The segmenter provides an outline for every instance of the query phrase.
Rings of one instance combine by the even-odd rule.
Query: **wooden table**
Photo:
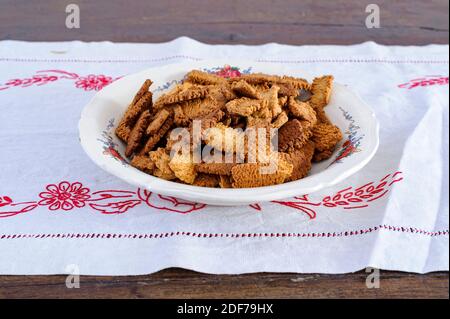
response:
[[[232,0],[199,1],[191,0],[169,1],[137,1],[75,0],[69,2],[79,4],[81,15],[81,29],[65,29],[65,1],[52,0],[38,1],[16,0],[2,0],[0,7],[0,40],[8,39],[38,41],[82,40],[87,41],[107,40],[125,42],[162,42],[184,35],[207,43],[256,44],[271,42],[294,44],[351,44],[371,40],[382,44],[421,45],[431,43],[449,44],[448,20],[449,4],[447,0],[376,1],[380,8],[381,29],[366,29],[366,5],[373,2],[364,0],[306,1]],[[448,271],[423,275],[382,271],[380,289],[367,289],[365,285],[366,272],[342,275],[295,274],[260,273],[256,274],[224,276],[208,275],[180,269],[169,269],[148,276],[126,277],[81,277],[81,289],[66,289],[64,276],[0,276],[0,298],[42,297],[157,298],[319,298],[331,297],[344,298],[434,298],[449,298],[449,282]]]

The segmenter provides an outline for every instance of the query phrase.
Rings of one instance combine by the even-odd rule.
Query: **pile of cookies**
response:
[[[287,76],[268,75],[259,73],[247,74],[228,79],[194,69],[186,75],[182,83],[153,102],[152,94],[149,90],[152,83],[149,79],[145,81],[126,111],[116,129],[116,134],[126,145],[125,155],[131,159],[131,165],[149,174],[168,180],[204,187],[241,188],[267,186],[301,179],[307,175],[313,162],[321,161],[329,158],[342,136],[340,129],[331,123],[324,110],[329,101],[333,80],[332,76],[317,77],[310,83],[304,79]],[[267,144],[273,146],[273,136],[277,134],[278,142],[275,150],[267,153],[268,157],[276,159],[276,169],[264,174],[261,168],[268,166],[267,162],[250,161],[250,147],[245,143],[248,130],[262,128],[267,130]],[[189,138],[191,154],[170,151],[177,141],[173,139],[173,131],[184,127],[190,134],[194,132],[195,123],[199,123],[199,139]],[[231,154],[231,161],[220,161],[194,157],[195,150],[205,150],[205,146],[224,157]]]

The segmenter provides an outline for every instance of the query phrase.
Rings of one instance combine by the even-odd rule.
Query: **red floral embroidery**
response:
[[[37,202],[32,202],[14,203],[14,202],[10,197],[6,196],[0,196],[0,208],[5,207],[6,210],[0,210],[0,218],[13,216],[28,212],[29,211],[39,206],[35,203]]]
[[[139,188],[135,191],[121,190],[104,190],[91,192],[89,188],[85,187],[79,182],[72,182],[64,181],[57,184],[50,184],[46,186],[46,190],[39,194],[40,201],[21,202],[15,203],[9,196],[0,196],[0,217],[9,217],[28,212],[39,206],[48,206],[48,210],[55,211],[61,210],[67,211],[87,206],[104,214],[122,214],[139,205],[146,205],[157,210],[184,214],[188,214],[203,209],[208,205],[183,200],[170,196],[161,195]],[[315,207],[354,209],[367,207],[372,202],[386,195],[393,184],[403,180],[401,171],[393,174],[388,174],[377,183],[371,182],[357,188],[349,187],[343,189],[332,195],[326,196],[319,201],[311,201],[308,195],[297,196],[287,201],[271,201],[273,203],[285,206],[301,211],[312,219],[316,217]],[[263,205],[259,203],[248,205],[258,211],[263,211]]]
[[[149,206],[160,210],[164,210],[177,213],[186,214],[198,210],[205,208],[207,204],[201,204],[175,198],[175,197],[156,194],[147,190],[138,189],[138,197],[143,201]]]
[[[75,207],[79,208],[85,206],[85,202],[90,198],[89,192],[91,191],[87,188],[83,187],[81,183],[77,182],[71,184],[67,181],[63,181],[57,185],[51,184],[46,187],[47,191],[39,193],[39,197],[43,199],[38,202],[38,205],[45,206],[49,206],[48,208],[51,210],[70,210]]]
[[[238,67],[233,67],[229,65],[226,65],[222,68],[215,69],[211,72],[221,77],[228,78],[232,78],[241,76],[241,73]]]
[[[341,208],[349,210],[367,207],[374,201],[384,196],[389,192],[389,188],[394,184],[403,180],[402,172],[395,172],[397,173],[387,175],[377,182],[371,182],[363,185],[357,188],[349,187],[342,189],[334,194],[325,196],[319,201],[311,201],[308,195],[294,197],[293,200],[285,201],[271,201],[273,203],[293,208],[305,213],[311,219],[316,218],[316,212],[313,207]],[[254,204],[249,206],[259,211],[263,210],[259,204],[256,208]]]
[[[84,89],[85,91],[89,91],[93,90],[98,91],[100,90],[107,85],[113,82],[114,81],[112,77],[101,75],[92,75],[92,74],[85,77],[79,77],[75,83],[75,87]]]
[[[98,91],[107,85],[118,79],[103,75],[95,75],[91,74],[86,76],[81,76],[76,73],[74,73],[62,70],[45,70],[41,71],[37,71],[36,74],[29,78],[19,79],[12,79],[1,85],[0,83],[0,90],[5,90],[14,87],[21,87],[23,88],[35,85],[38,86],[45,85],[52,82],[58,81],[63,79],[75,81],[75,87],[89,91],[93,90]]]
[[[0,90],[5,90],[14,87],[19,87],[23,88],[35,85],[36,86],[46,85],[46,84],[64,79],[75,81],[75,87],[87,91],[91,91],[93,90],[98,91],[121,77],[114,78],[102,74],[98,75],[90,74],[86,76],[81,76],[76,73],[60,70],[43,70],[41,71],[37,71],[36,74],[28,78],[18,79],[12,79],[3,84],[0,84]],[[223,67],[219,67],[211,69],[210,72],[222,77],[229,78],[241,76],[242,73],[249,73],[250,69],[240,71],[239,67],[232,67],[228,64]]]
[[[306,206],[320,206],[320,203],[314,203],[309,201],[308,196],[309,195],[301,195],[303,196],[299,196],[292,198],[295,200],[289,201],[271,201],[274,203],[278,204],[292,208],[299,210],[304,213],[311,219],[317,218],[316,217],[316,211],[311,208]]]
[[[5,211],[0,211],[0,218],[3,218],[10,217],[26,213],[36,208],[39,205],[34,202],[26,203],[13,203],[9,204],[9,209]]]
[[[6,206],[12,203],[12,199],[11,198],[7,196],[2,196],[4,197],[0,197],[0,207],[5,206]]]
[[[207,204],[200,204],[178,199],[174,197],[156,194],[146,190],[138,189],[136,191],[118,190],[106,190],[91,192],[89,188],[85,187],[79,182],[71,183],[67,181],[63,181],[58,184],[50,184],[46,186],[46,190],[39,194],[40,200],[36,201],[16,203],[8,196],[0,197],[0,208],[6,207],[0,210],[0,217],[9,217],[24,213],[32,210],[39,206],[47,206],[50,211],[68,211],[73,209],[85,207],[87,205],[93,209],[104,214],[121,214],[141,204],[145,204],[149,207],[164,211],[168,211],[183,214],[187,214],[205,208]],[[19,207],[12,209],[12,207]]]
[[[398,85],[399,89],[400,88],[412,89],[418,87],[423,87],[437,85],[448,85],[449,83],[449,77],[447,76],[443,76],[439,75],[437,76],[428,76],[421,78],[414,79],[402,84]]]
[[[255,204],[250,204],[249,206],[254,209],[260,211],[262,210],[261,205],[257,203],[253,203]]]

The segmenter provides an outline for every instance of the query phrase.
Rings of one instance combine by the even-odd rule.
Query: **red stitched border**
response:
[[[449,230],[444,230],[431,232],[411,227],[402,227],[387,225],[380,225],[369,228],[351,231],[312,233],[207,233],[185,232],[172,232],[141,234],[112,234],[108,233],[72,234],[68,233],[62,234],[24,234],[0,235],[0,239],[34,239],[57,238],[80,239],[150,239],[174,237],[181,236],[186,237],[209,238],[247,238],[278,237],[317,238],[326,238],[347,237],[372,233],[381,230],[417,234],[433,237],[438,236],[444,236],[449,235]]]
[[[292,63],[296,64],[305,63],[377,63],[400,64],[449,64],[449,60],[420,60],[416,59],[404,60],[393,60],[381,58],[318,58],[314,59],[294,60],[283,60],[257,59],[256,62],[283,63]],[[12,58],[6,57],[0,58],[0,61],[9,62],[56,62],[79,63],[143,63],[164,61],[176,59],[185,59],[197,61],[203,60],[202,58],[185,55],[174,55],[165,57],[150,59],[107,59],[103,60],[95,59],[58,59],[54,58],[50,59],[28,58]]]

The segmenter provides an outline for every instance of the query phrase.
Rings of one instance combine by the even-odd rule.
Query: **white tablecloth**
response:
[[[169,43],[155,44],[128,44],[67,42],[53,43],[0,41],[0,274],[52,274],[69,272],[75,264],[81,274],[116,275],[148,274],[167,267],[181,267],[209,273],[286,272],[346,273],[356,271],[368,266],[421,273],[449,269],[449,197],[448,193],[449,109],[449,47],[442,45],[419,47],[388,47],[369,42],[352,46],[292,46],[273,44],[258,46],[205,45],[187,38],[180,38]],[[374,108],[381,125],[379,152],[363,170],[334,187],[309,195],[279,201],[232,208],[211,207],[145,192],[123,182],[101,170],[87,157],[79,145],[77,127],[81,109],[97,91],[118,77],[150,67],[185,61],[194,61],[212,58],[239,58],[288,64],[312,74],[333,74],[337,81],[351,86]],[[354,197],[362,200],[358,203],[343,200]]]

